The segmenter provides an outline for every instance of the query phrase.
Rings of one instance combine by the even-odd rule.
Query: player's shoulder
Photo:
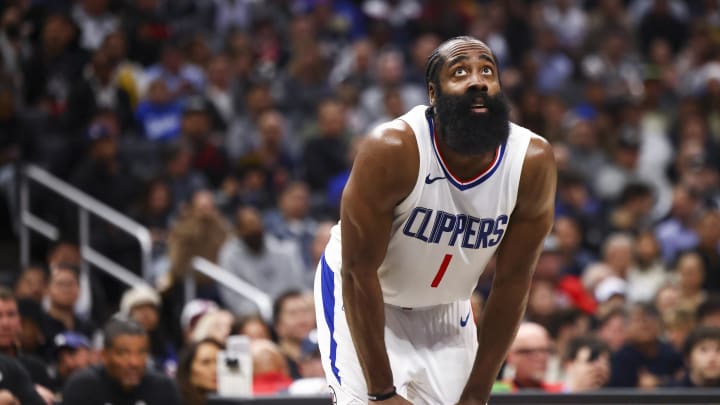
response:
[[[410,124],[401,117],[380,124],[371,129],[361,144],[361,150],[375,155],[379,154],[393,156],[397,158],[398,156],[407,157],[417,155],[418,146],[414,131]]]
[[[352,190],[356,186],[365,190],[364,197],[385,198],[393,205],[407,196],[416,182],[420,163],[419,150],[414,131],[409,123],[401,119],[396,119],[381,124],[372,129],[360,144],[348,185]],[[376,191],[377,195],[367,196],[367,189]]]
[[[531,164],[550,165],[554,165],[554,156],[552,147],[548,141],[543,137],[527,128],[511,122],[511,135],[522,138],[529,138],[529,142],[525,157],[525,165]]]

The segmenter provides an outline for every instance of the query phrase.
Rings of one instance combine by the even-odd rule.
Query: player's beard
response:
[[[499,146],[505,143],[509,134],[509,105],[503,93],[499,92],[492,97],[486,92],[472,88],[462,95],[454,95],[444,94],[438,89],[435,106],[435,114],[441,139],[455,152],[466,155],[474,155],[495,150]],[[482,100],[487,111],[483,113],[476,113],[472,111],[472,105],[478,100]]]

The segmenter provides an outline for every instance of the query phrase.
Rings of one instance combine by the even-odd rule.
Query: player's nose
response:
[[[488,85],[485,77],[479,74],[475,74],[471,76],[469,81],[467,90],[478,90],[484,92],[488,92]]]

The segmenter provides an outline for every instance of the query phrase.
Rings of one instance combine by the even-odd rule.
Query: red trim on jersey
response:
[[[437,152],[441,164],[445,170],[445,172],[451,176],[453,180],[463,186],[467,185],[474,182],[478,180],[492,170],[493,168],[498,162],[500,155],[500,150],[503,145],[497,146],[493,160],[490,164],[477,175],[471,179],[466,181],[462,181],[455,175],[451,171],[445,162],[440,149],[437,143],[437,136],[433,136],[433,145]]]

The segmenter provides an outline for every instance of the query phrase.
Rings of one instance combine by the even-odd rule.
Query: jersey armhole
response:
[[[416,128],[413,123],[406,119],[405,116],[397,118],[407,124],[411,128],[416,145],[419,157],[418,172],[416,178],[416,182],[410,193],[395,206],[395,214],[401,213],[406,211],[413,207],[421,194],[422,188],[421,174],[427,171],[427,158],[423,150],[421,140],[419,140]]]

